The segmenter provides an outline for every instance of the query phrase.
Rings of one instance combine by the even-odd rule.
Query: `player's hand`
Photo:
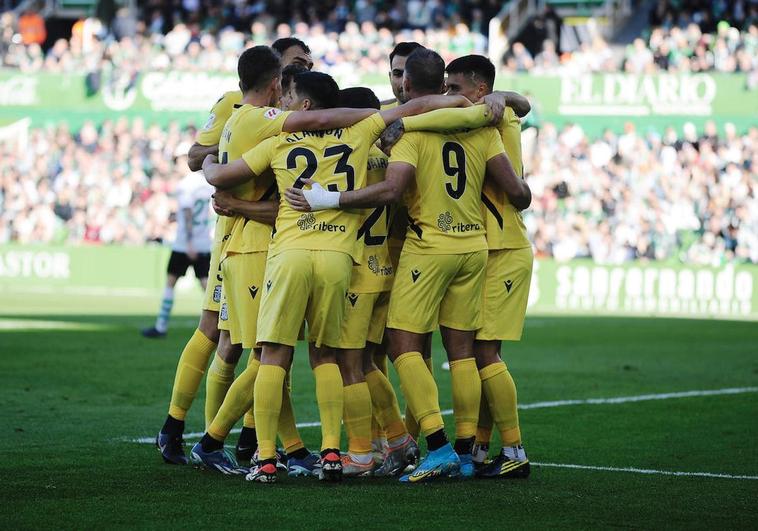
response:
[[[335,192],[329,191],[324,188],[318,183],[310,179],[302,180],[306,185],[310,185],[310,189],[299,188],[289,188],[285,190],[285,197],[292,207],[296,210],[306,212],[338,208],[340,192]]]
[[[188,257],[189,257],[192,262],[196,261],[198,257],[198,254],[194,249],[191,243],[188,243],[186,253]]]
[[[392,147],[397,143],[404,133],[404,125],[402,120],[397,120],[386,128],[380,137],[380,147],[385,154],[389,156],[391,152]]]
[[[215,212],[219,215],[228,217],[232,217],[236,214],[233,209],[232,204],[234,197],[231,193],[224,191],[218,190],[212,195],[213,199],[212,205]]]
[[[505,100],[505,96],[499,93],[493,93],[483,97],[483,98],[478,101],[487,105],[491,118],[490,125],[494,126],[500,124],[504,116],[506,104]]]
[[[206,165],[214,164],[218,163],[218,158],[216,155],[212,154],[207,154],[202,164],[202,168],[204,169],[208,166]]]

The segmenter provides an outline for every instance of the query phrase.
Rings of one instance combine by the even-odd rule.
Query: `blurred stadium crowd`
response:
[[[564,260],[586,256],[605,264],[641,259],[657,259],[716,265],[729,262],[758,262],[758,127],[741,136],[728,124],[722,133],[711,122],[700,136],[690,123],[684,131],[638,132],[630,123],[622,135],[608,132],[598,139],[588,138],[577,124],[559,129],[548,123],[524,131],[524,164],[535,199],[525,218],[537,255]],[[320,3],[269,1],[216,3],[187,0],[171,4],[150,0],[136,19],[123,9],[111,14],[110,24],[91,18],[77,22],[69,40],[58,40],[44,53],[40,44],[45,41],[44,22],[4,13],[0,17],[0,54],[3,66],[26,71],[92,71],[111,67],[136,73],[148,69],[235,70],[238,53],[250,44],[269,43],[275,38],[292,35],[303,38],[312,49],[317,69],[339,75],[340,69],[387,73],[387,55],[396,41],[415,40],[440,52],[446,60],[468,53],[486,53],[487,21],[500,9],[498,1],[459,1],[417,0],[378,3],[365,0]],[[77,132],[64,127],[31,130],[24,150],[12,142],[0,143],[0,242],[129,243],[171,240],[175,224],[166,221],[176,209],[173,191],[187,170],[183,156],[193,141],[195,130],[173,124],[166,129],[127,119],[87,124]],[[555,39],[545,39],[542,50],[534,55],[518,42],[511,45],[500,67],[509,71],[560,72],[617,71],[635,72],[716,70],[748,72],[754,86],[758,86],[758,3],[744,0],[714,2],[661,0],[650,13],[651,30],[618,57],[600,37],[572,53],[555,49]]]
[[[334,75],[345,69],[357,69],[364,73],[388,72],[387,57],[395,42],[414,40],[439,52],[446,61],[470,53],[486,53],[489,20],[498,12],[502,3],[495,0],[410,0],[406,2],[373,2],[366,0],[321,2],[258,0],[253,2],[185,0],[171,3],[152,0],[141,10],[139,18],[126,9],[100,15],[107,21],[91,18],[76,22],[70,39],[58,39],[45,53],[40,45],[45,41],[44,21],[32,12],[16,17],[9,11],[0,16],[0,52],[3,66],[16,67],[24,71],[93,71],[109,67],[134,72],[156,70],[235,71],[238,54],[250,45],[268,43],[280,37],[295,36],[310,44],[318,69]],[[598,34],[574,50],[560,50],[560,19],[550,8],[541,16],[545,38],[537,49],[530,50],[520,42],[512,42],[499,64],[501,71],[529,71],[546,73],[691,71],[752,72],[753,84],[758,85],[758,3],[748,0],[706,2],[699,0],[660,0],[650,13],[651,29],[646,37],[637,39],[620,55]]]
[[[728,125],[725,134],[718,134],[712,122],[701,136],[691,126],[681,133],[669,128],[662,134],[639,134],[631,124],[621,136],[608,132],[602,138],[590,140],[576,124],[558,130],[549,122],[538,132],[529,128],[524,136],[524,165],[535,199],[525,218],[537,255],[562,260],[588,256],[601,263],[618,263],[639,259],[671,259],[692,263],[716,265],[733,261],[758,263],[758,204],[756,200],[758,167],[758,127],[741,137]],[[170,240],[176,227],[166,221],[176,209],[173,190],[187,171],[184,155],[192,142],[194,129],[147,127],[138,119],[130,124],[125,120],[86,125],[76,134],[63,127],[32,130],[26,150],[16,150],[10,143],[2,146],[3,167],[0,179],[0,242],[140,243]]]

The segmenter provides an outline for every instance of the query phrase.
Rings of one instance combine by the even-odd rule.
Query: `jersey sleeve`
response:
[[[384,120],[379,112],[377,112],[348,128],[353,139],[361,138],[367,140],[372,144],[377,140],[386,127]]]
[[[420,131],[449,132],[480,128],[488,125],[490,119],[489,108],[485,105],[474,105],[467,108],[448,108],[440,109],[415,116],[407,117],[402,119],[405,132]]]
[[[521,123],[519,119],[511,108],[506,108],[505,114],[499,128],[500,135],[506,152],[517,174],[523,177],[523,167],[521,145]]]
[[[421,135],[405,134],[401,138],[392,149],[389,163],[398,162],[408,163],[414,167],[417,167],[419,158],[418,143],[421,139],[418,137]]]
[[[229,92],[220,98],[212,108],[206,122],[203,127],[198,133],[196,139],[196,143],[205,146],[211,146],[219,143],[224,125],[232,113],[236,99],[233,92]]]
[[[487,155],[486,160],[488,161],[502,153],[505,153],[505,149],[499,131],[494,128],[489,128],[488,133],[486,137],[487,145]]]
[[[270,165],[273,158],[274,151],[277,140],[277,137],[271,137],[246,152],[242,156],[242,158],[250,169],[256,176],[260,176]]]

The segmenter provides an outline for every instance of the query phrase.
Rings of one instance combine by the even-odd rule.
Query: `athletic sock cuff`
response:
[[[397,368],[406,363],[410,360],[417,357],[422,358],[421,352],[407,352],[402,354],[395,359],[394,364]]]
[[[479,371],[480,379],[484,381],[507,371],[507,368],[504,362],[499,361],[485,367]]]

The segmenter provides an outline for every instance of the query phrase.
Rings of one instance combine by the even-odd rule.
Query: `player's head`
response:
[[[405,64],[402,97],[400,101],[405,102],[416,97],[433,94],[442,94],[445,88],[444,83],[445,64],[441,56],[432,50],[424,48],[418,48],[409,55]]]
[[[340,91],[339,96],[339,106],[349,108],[371,108],[379,110],[381,106],[379,99],[372,90],[366,87],[352,87]]]
[[[447,73],[447,83],[448,94],[455,95],[462,95],[474,102],[493,91],[495,76],[495,68],[492,62],[486,57],[479,55],[468,55],[456,59],[449,63],[446,69]]]
[[[327,74],[319,72],[304,72],[295,75],[293,79],[295,100],[290,105],[289,110],[314,110],[336,108],[339,104],[340,90],[337,84],[332,77]]]
[[[293,64],[284,67],[281,74],[281,84],[282,88],[280,104],[280,108],[283,110],[287,110],[296,97],[294,94],[294,85],[293,80],[295,75],[305,72],[308,72],[307,68],[299,64]]]
[[[301,40],[293,37],[279,38],[272,44],[272,48],[276,50],[281,56],[281,61],[284,66],[295,64],[299,64],[309,70],[313,68],[313,61],[310,48]]]
[[[269,91],[273,105],[279,100],[281,88],[280,84],[281,66],[281,61],[278,53],[268,46],[255,46],[244,51],[239,58],[238,65],[239,85],[243,94],[252,91],[265,93]]]
[[[400,42],[393,49],[389,56],[390,62],[390,68],[389,77],[393,93],[398,101],[400,102],[403,83],[403,78],[406,61],[409,55],[415,50],[423,46],[416,42]]]

